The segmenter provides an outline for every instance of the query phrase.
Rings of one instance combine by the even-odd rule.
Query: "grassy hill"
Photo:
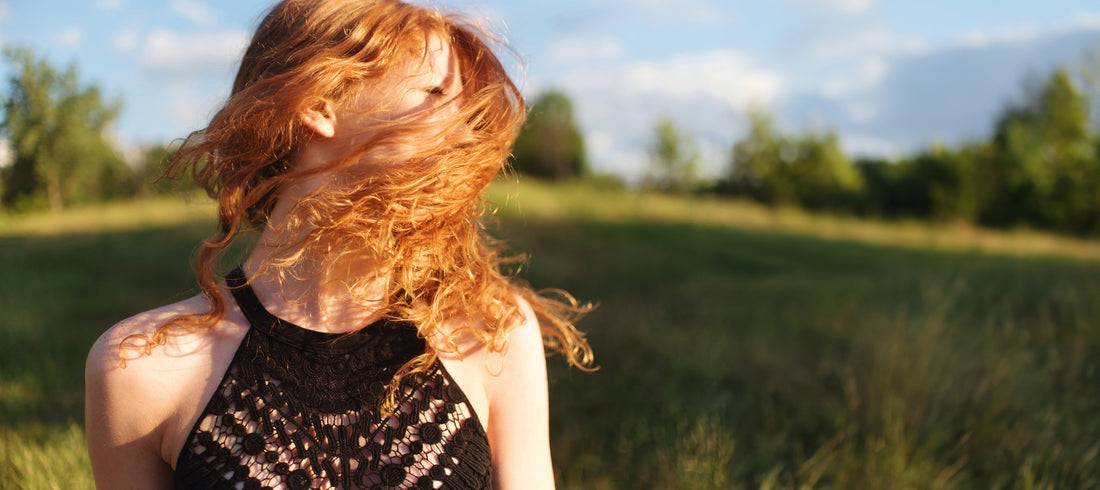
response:
[[[552,440],[559,486],[570,488],[1100,488],[1100,325],[1100,244],[1022,231],[1001,234],[956,224],[882,223],[764,208],[747,203],[627,193],[582,185],[563,187],[526,183],[495,185],[489,197],[500,206],[494,229],[531,258],[524,277],[537,287],[560,287],[601,306],[580,324],[589,333],[601,370],[590,374],[567,369],[559,359],[551,359]],[[82,428],[82,370],[85,351],[104,328],[130,314],[194,294],[188,256],[210,227],[211,207],[172,199],[113,204],[52,215],[0,217],[0,488],[78,488],[90,485]]]

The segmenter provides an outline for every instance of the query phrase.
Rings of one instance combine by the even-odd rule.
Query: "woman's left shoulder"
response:
[[[554,488],[549,445],[549,409],[546,364],[541,329],[536,315],[526,300],[517,297],[516,302],[518,309],[515,319],[507,328],[507,342],[504,349],[498,353],[491,351],[487,354],[489,372],[485,379],[485,389],[492,421],[487,430],[493,452],[494,488],[522,488],[533,489]]]
[[[545,399],[546,377],[545,357],[540,326],[536,315],[526,299],[517,296],[515,300],[517,310],[506,326],[503,348],[498,351],[488,347],[485,352],[486,366],[486,391],[489,402],[494,408],[503,404],[520,403],[524,401],[519,395],[531,396],[536,403]]]
[[[509,385],[539,380],[545,385],[545,359],[543,353],[540,327],[536,315],[526,299],[516,295],[514,302],[515,313],[509,317],[496,347],[479,338],[472,331],[487,331],[486,322],[465,318],[451,318],[440,326],[438,337],[432,342],[441,362],[471,400],[483,423],[488,427],[491,407],[489,405],[501,397],[502,393],[509,390]]]
[[[515,296],[515,314],[508,316],[501,339],[504,343],[490,346],[462,327],[485,328],[485,324],[473,324],[467,319],[452,319],[440,328],[441,337],[451,339],[449,344],[436,343],[439,359],[466,395],[486,431],[492,450],[494,488],[553,488],[553,477],[550,459],[548,419],[548,397],[545,359],[540,326],[533,308],[523,297]]]

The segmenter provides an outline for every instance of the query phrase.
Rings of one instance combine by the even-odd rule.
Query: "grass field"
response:
[[[562,287],[601,306],[580,324],[590,335],[601,369],[592,375],[567,368],[551,358],[552,438],[558,482],[561,488],[1100,488],[1100,244],[1027,232],[995,233],[955,224],[879,223],[767,209],[745,203],[632,194],[584,186],[556,187],[528,183],[497,185],[490,197],[500,204],[499,234],[532,257],[525,277],[537,287]],[[82,425],[82,368],[85,351],[103,329],[131,313],[193,295],[189,253],[209,229],[209,206],[156,200],[69,211],[63,214],[0,219],[0,488],[90,488]]]

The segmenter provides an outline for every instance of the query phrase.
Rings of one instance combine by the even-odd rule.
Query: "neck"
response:
[[[389,277],[381,272],[373,258],[360,255],[333,257],[330,243],[322,241],[311,243],[289,266],[273,265],[279,262],[281,245],[295,243],[309,233],[309,229],[298,229],[293,237],[283,226],[294,204],[309,194],[309,182],[289,187],[281,193],[264,230],[244,265],[244,269],[252,287],[266,309],[278,317],[307,329],[324,332],[341,333],[358,329],[381,318],[388,303],[386,296]]]

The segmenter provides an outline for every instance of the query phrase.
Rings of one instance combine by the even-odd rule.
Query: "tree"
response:
[[[551,90],[541,94],[530,108],[528,118],[516,141],[513,151],[515,169],[522,173],[538,177],[563,180],[579,177],[587,173],[587,164],[583,137],[574,120],[572,103],[565,93],[557,90]]]
[[[1100,200],[1096,191],[1100,172],[1095,143],[1089,131],[1089,104],[1065,69],[1058,69],[1050,76],[1039,90],[1033,92],[1023,104],[1007,109],[998,121],[993,142],[994,155],[984,172],[990,181],[981,204],[979,216],[982,222],[994,225],[1021,223],[1067,231],[1083,232],[1096,231],[1100,225]]]
[[[188,175],[182,175],[178,179],[162,178],[178,149],[178,144],[166,145],[161,143],[143,147],[132,165],[136,193],[140,194],[153,193],[170,193],[176,191],[188,192],[199,189],[198,184]]]
[[[919,218],[936,218],[969,217],[967,213],[974,190],[968,187],[969,183],[967,171],[970,162],[963,154],[954,152],[942,146],[936,145],[913,156],[893,163],[877,163],[878,169],[861,168],[866,184],[865,196],[867,201],[879,198],[878,213],[887,216],[903,216]]]
[[[4,120],[0,128],[12,144],[13,161],[4,171],[3,180],[5,184],[0,200],[5,206],[35,206],[46,204],[52,209],[57,210],[70,203],[108,198],[130,192],[130,171],[104,135],[120,110],[120,103],[104,101],[97,86],[80,86],[75,67],[71,66],[61,73],[27,49],[9,48],[4,52],[15,73],[10,80],[9,92],[3,99]]]
[[[750,131],[748,135],[733,146],[729,177],[723,188],[735,193],[747,195],[762,202],[799,205],[811,208],[849,208],[855,205],[856,199],[863,186],[861,175],[841,149],[835,133],[811,131],[804,136],[786,135],[776,130],[770,117],[761,111],[753,111],[748,114]]]
[[[850,160],[840,147],[839,140],[833,131],[818,132],[812,130],[804,136],[794,140],[794,158],[789,164],[788,176],[793,182],[792,186],[796,189],[799,204],[808,208],[852,208],[863,185],[861,178]]]
[[[795,192],[785,174],[787,170],[784,162],[789,156],[789,145],[775,129],[771,117],[763,111],[753,110],[748,113],[749,133],[745,138],[736,142],[733,148],[730,169],[726,187],[734,193],[746,195],[754,199],[767,203],[792,203],[796,201]]]
[[[672,192],[685,192],[693,190],[698,186],[698,152],[690,135],[679,130],[672,119],[666,116],[658,120],[654,129],[654,142],[650,149],[651,169],[646,178],[645,186]]]
[[[1082,83],[1082,94],[1089,102],[1089,108],[1091,119],[1091,126],[1094,131],[1100,131],[1100,44],[1091,47],[1082,58],[1078,66],[1078,70]]]

